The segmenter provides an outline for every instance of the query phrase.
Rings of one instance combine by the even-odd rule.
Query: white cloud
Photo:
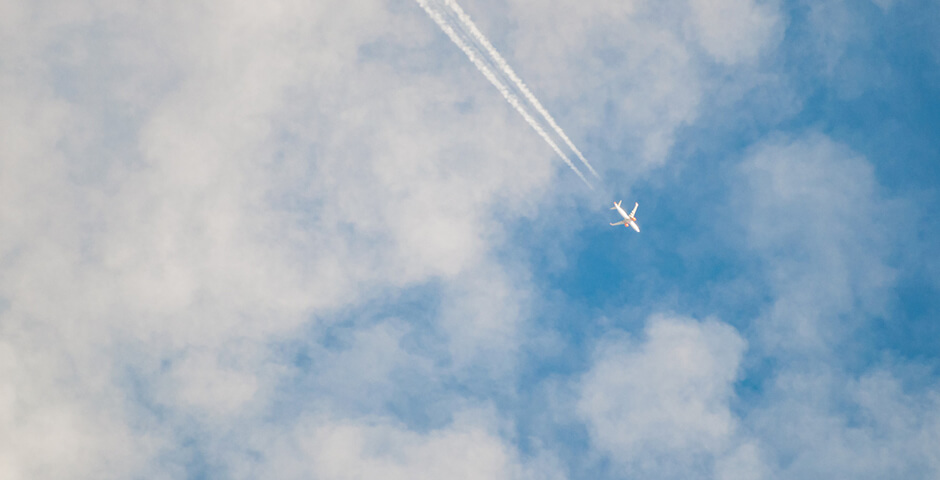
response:
[[[772,348],[806,348],[825,351],[857,325],[843,323],[839,318],[846,314],[859,317],[880,312],[885,302],[887,290],[893,283],[894,272],[886,262],[892,227],[881,220],[893,216],[888,213],[890,202],[880,191],[870,163],[847,148],[821,135],[811,135],[796,139],[781,138],[769,140],[753,148],[748,158],[742,165],[743,182],[738,191],[738,207],[749,245],[764,258],[769,283],[774,292],[774,303],[767,315],[762,332]]]
[[[873,0],[873,2],[881,8],[885,13],[889,12],[897,1],[898,0]]]
[[[760,255],[772,300],[754,328],[775,368],[760,398],[741,421],[761,440],[775,475],[785,478],[830,478],[835,475],[856,478],[934,478],[940,466],[936,449],[931,448],[940,430],[936,413],[938,397],[935,388],[913,387],[926,379],[922,372],[909,376],[917,380],[906,386],[901,379],[905,364],[859,364],[856,352],[871,345],[860,345],[856,331],[869,325],[875,315],[882,315],[894,281],[892,240],[901,233],[891,230],[904,222],[883,223],[888,218],[902,219],[910,216],[904,203],[888,197],[878,183],[871,164],[849,148],[817,133],[797,138],[776,137],[755,147],[742,165],[743,184],[738,191],[737,209],[746,232],[748,245]]]
[[[935,447],[940,431],[940,418],[937,414],[938,396],[936,391],[906,392],[891,372],[876,370],[855,379],[846,379],[841,372],[821,368],[818,372],[789,373],[781,375],[774,383],[770,398],[775,399],[771,404],[754,412],[750,422],[775,454],[777,469],[781,477],[820,478],[835,475],[844,475],[854,478],[933,478],[940,469],[940,456]]]
[[[756,444],[745,442],[724,456],[716,460],[714,470],[714,478],[718,480],[753,480],[765,478],[774,478],[771,470],[766,463],[765,456]]]
[[[293,377],[286,380],[302,399],[317,398],[316,404],[306,408],[354,416],[384,411],[389,404],[406,405],[416,397],[422,399],[418,420],[438,424],[448,417],[450,403],[459,402],[459,398],[449,397],[439,384],[444,373],[434,365],[440,350],[446,351],[447,345],[440,345],[437,350],[427,351],[409,343],[409,339],[421,333],[401,320],[388,319],[372,325],[356,328],[337,334],[337,345],[328,347],[317,342],[309,342],[303,346],[304,363],[294,368]]]
[[[350,376],[348,396],[375,394],[364,406],[380,416],[402,390],[388,387],[404,362],[447,362],[452,358],[487,359],[489,369],[511,372],[527,290],[525,279],[495,261],[491,252],[505,240],[496,218],[532,215],[526,209],[545,195],[560,167],[499,99],[460,68],[442,73],[426,51],[436,49],[435,27],[417,9],[391,12],[383,2],[284,2],[264,4],[198,2],[141,10],[119,3],[50,2],[41,8],[27,1],[3,4],[31,21],[15,29],[16,42],[3,42],[0,136],[0,296],[9,307],[0,311],[9,362],[29,373],[4,380],[0,463],[10,478],[100,478],[103,464],[114,477],[171,475],[186,467],[188,434],[198,437],[196,449],[209,458],[226,449],[225,439],[259,430],[279,392],[278,383],[296,371],[267,349],[291,335],[318,333],[342,310],[404,287],[443,284],[441,347],[419,356],[398,346],[403,331],[359,323],[353,349],[312,367],[310,375],[336,379],[343,372]],[[362,50],[376,43],[402,49],[402,56],[368,58]],[[478,435],[469,427],[444,446],[459,446]],[[412,469],[420,469],[422,446],[417,438]],[[420,71],[397,63],[420,62]]]
[[[775,45],[782,35],[782,22],[776,3],[756,2],[752,0],[690,0],[692,14],[691,23],[703,48],[718,61],[729,64],[752,61],[764,50]]]
[[[189,353],[180,359],[174,362],[164,377],[164,387],[170,398],[161,399],[168,405],[179,406],[186,410],[190,410],[202,415],[212,416],[217,415],[224,416],[241,410],[255,398],[261,385],[258,378],[251,373],[240,369],[221,365],[218,357],[213,353],[201,351]]]
[[[699,322],[690,319],[655,316],[648,321],[642,342],[627,338],[605,339],[595,352],[593,365],[582,381],[578,412],[587,422],[593,444],[632,475],[653,474],[664,478],[715,475],[721,478],[731,478],[743,472],[760,472],[760,465],[754,444],[742,443],[736,420],[730,408],[745,342],[731,326],[714,320]],[[718,461],[717,473],[705,466],[711,461]]]
[[[572,119],[571,128],[561,125],[578,139],[577,128],[589,131],[608,148],[626,155],[622,163],[611,160],[599,163],[600,168],[613,171],[628,170],[632,181],[649,170],[663,165],[675,142],[677,131],[698,119],[704,103],[744,69],[757,61],[760,55],[776,47],[784,21],[776,3],[735,0],[704,2],[603,1],[570,3],[518,0],[510,3],[512,14],[519,26],[507,40],[508,47],[503,49],[539,96]],[[756,87],[740,83],[737,88],[747,91]],[[715,59],[722,64],[720,69],[711,68]]]
[[[403,479],[512,479],[561,478],[555,467],[549,463],[537,463],[530,467],[525,466],[519,457],[519,453],[487,428],[480,426],[479,419],[459,420],[450,426],[422,434],[410,431],[394,424],[370,421],[333,421],[325,419],[312,419],[301,422],[289,437],[277,441],[269,453],[271,462],[260,472],[260,476],[282,478],[359,479],[372,478]]]
[[[539,300],[523,267],[505,259],[505,223],[570,200],[579,184],[414,5],[377,1],[194,2],[152,5],[80,0],[0,3],[0,359],[0,476],[7,478],[182,478],[200,469],[230,477],[562,478],[552,456],[520,451],[501,413],[466,414],[481,401],[475,381],[495,390],[514,381],[531,305]],[[576,141],[595,128],[615,150],[638,152],[647,170],[663,163],[681,126],[694,122],[718,75],[745,67],[771,48],[778,16],[768,3],[721,4],[746,20],[739,31],[711,28],[713,11],[698,3],[691,12],[657,2],[582,2],[570,5],[513,2],[506,9],[519,28],[506,39],[533,91],[557,100],[552,111]],[[617,463],[686,473],[702,459],[716,478],[755,478],[766,474],[766,445],[745,433],[730,407],[745,341],[722,322],[655,317],[643,339],[604,342],[582,381],[578,413],[590,426],[593,445]],[[746,211],[752,248],[769,259],[792,242],[822,268],[805,274],[795,261],[768,262],[777,299],[767,317],[774,326],[808,310],[817,299],[827,314],[856,308],[876,313],[890,270],[880,261],[856,266],[850,259],[876,251],[881,237],[846,233],[868,219],[854,207],[877,210],[873,174],[828,141],[807,141],[756,148],[743,174],[753,192],[774,192]],[[871,420],[890,439],[936,438],[935,430],[912,428],[910,418],[926,418],[931,396],[882,395],[890,381],[859,383],[857,404],[909,413]],[[408,288],[434,291],[415,319],[383,311]],[[803,178],[774,164],[795,154],[808,154]],[[847,187],[831,196],[824,178],[832,173],[848,175]],[[816,204],[810,220],[790,218],[808,194]],[[401,413],[411,395],[421,395],[422,420]],[[305,366],[278,349],[286,343],[308,355]],[[843,159],[813,170],[820,150]],[[356,309],[373,304],[379,311],[358,316]],[[617,118],[601,126],[607,105]],[[682,456],[674,471],[663,458]],[[324,338],[341,331],[340,346]]]

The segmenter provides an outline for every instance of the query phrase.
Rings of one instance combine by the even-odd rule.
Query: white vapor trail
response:
[[[485,48],[496,64],[523,94],[525,98],[529,101],[549,124],[558,136],[562,138],[567,145],[596,178],[601,178],[586,159],[560,127],[553,118],[516,74],[505,60],[476,26],[455,0],[445,0],[445,4],[452,9],[477,42]]]
[[[567,157],[536,120],[532,117],[521,103],[516,95],[509,91],[508,87],[501,82],[494,73],[468,44],[461,38],[441,15],[430,6],[428,0],[416,0],[417,2],[444,32],[465,54],[477,69],[495,86],[507,101],[543,139],[555,152],[578,176],[589,188],[594,189],[591,184],[574,164]]]

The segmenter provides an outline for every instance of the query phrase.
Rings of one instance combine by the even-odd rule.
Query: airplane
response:
[[[617,210],[620,215],[624,217],[624,220],[616,223],[611,223],[610,226],[622,225],[633,228],[636,232],[640,232],[640,228],[636,222],[635,214],[638,207],[638,203],[636,203],[631,213],[627,214],[621,207],[622,200],[619,202],[615,202],[611,210]]]

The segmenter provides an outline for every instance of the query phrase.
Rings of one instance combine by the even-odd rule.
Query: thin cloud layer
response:
[[[765,321],[768,346],[826,351],[862,324],[859,318],[880,313],[895,275],[887,263],[892,227],[877,219],[903,218],[903,212],[889,211],[894,202],[880,191],[870,163],[843,145],[819,134],[796,139],[776,139],[754,147],[750,156],[741,166],[742,179],[739,202],[749,245],[765,258],[769,283],[774,290],[775,302]]]

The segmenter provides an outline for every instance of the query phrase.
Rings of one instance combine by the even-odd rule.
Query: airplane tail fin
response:
[[[610,210],[614,210],[618,208],[622,202],[622,200],[618,202],[615,202],[615,206],[610,208],[612,209]]]

